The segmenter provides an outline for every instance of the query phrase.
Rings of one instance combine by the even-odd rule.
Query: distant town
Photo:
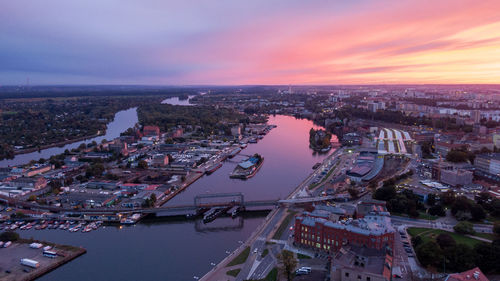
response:
[[[0,247],[0,280],[31,280],[63,270],[62,263],[77,264],[81,255],[92,255],[92,251],[76,241],[114,229],[124,233],[142,225],[159,225],[165,221],[194,223],[197,228],[217,226],[220,232],[232,233],[218,224],[260,217],[257,225],[237,239],[238,246],[230,249],[201,273],[183,277],[178,280],[450,280],[498,280],[500,254],[500,87],[492,85],[300,86],[277,86],[215,87],[147,87],[133,86],[101,89],[97,87],[0,87]],[[65,245],[52,236],[75,237],[73,245]],[[287,155],[301,155],[302,159],[287,159]],[[262,189],[252,190],[257,181]],[[288,178],[286,186],[279,185]]]

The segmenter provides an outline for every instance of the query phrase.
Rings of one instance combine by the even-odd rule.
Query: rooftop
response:
[[[445,280],[446,281],[464,281],[468,280],[489,281],[489,280],[481,271],[478,267],[476,267],[472,269],[461,273],[450,274]]]
[[[337,254],[333,263],[336,267],[344,267],[361,270],[361,271],[379,275],[383,275],[386,267],[390,270],[392,261],[388,259],[385,248],[380,250],[363,247],[350,246],[349,248],[342,248]]]
[[[385,216],[372,215],[368,215],[361,219],[334,222],[321,218],[311,217],[309,216],[297,217],[297,219],[302,220],[302,224],[313,227],[317,224],[321,224],[325,226],[330,228],[341,229],[351,232],[356,233],[367,236],[372,235],[381,235],[387,233],[391,233],[395,232],[395,231],[391,224],[390,218]]]

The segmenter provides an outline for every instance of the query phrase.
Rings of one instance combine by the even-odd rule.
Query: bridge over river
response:
[[[333,196],[311,197],[298,198],[282,200],[278,199],[245,201],[243,193],[224,193],[204,194],[195,196],[193,204],[175,205],[165,205],[153,208],[104,208],[82,209],[65,208],[53,206],[40,205],[36,205],[32,203],[13,199],[2,198],[7,204],[37,211],[48,211],[58,213],[71,213],[75,215],[79,214],[96,215],[101,214],[105,215],[128,214],[134,213],[145,214],[155,214],[158,216],[172,216],[189,214],[201,209],[207,209],[217,207],[228,207],[239,206],[243,210],[271,210],[280,205],[288,205],[314,203],[333,199]]]

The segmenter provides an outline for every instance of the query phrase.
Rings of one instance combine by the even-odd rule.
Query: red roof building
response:
[[[489,281],[489,280],[481,271],[478,267],[476,267],[472,269],[461,273],[450,274],[445,280],[446,281],[469,281],[467,280],[473,281],[477,280],[478,281]]]
[[[144,126],[143,131],[144,136],[160,136],[160,130],[158,126]]]

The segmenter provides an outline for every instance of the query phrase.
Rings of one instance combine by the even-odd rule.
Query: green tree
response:
[[[436,203],[436,195],[432,193],[428,195],[427,200],[427,204],[430,206],[434,206]]]
[[[351,197],[351,198],[356,199],[357,199],[359,195],[359,191],[355,188],[349,188],[348,191]]]
[[[278,258],[282,264],[282,270],[288,281],[292,281],[294,272],[296,265],[297,267],[297,261],[294,256],[294,253],[286,250],[283,250],[278,256]]]
[[[485,219],[486,217],[486,213],[481,205],[477,204],[472,204],[470,207],[470,212],[473,220],[477,221],[481,221]]]
[[[17,241],[19,238],[19,234],[15,232],[7,231],[6,231],[0,234],[0,241]]]
[[[438,204],[439,205],[435,205],[429,208],[429,214],[435,216],[441,216],[441,217],[446,215],[446,213],[442,205]]]
[[[394,186],[392,185],[388,186],[384,186],[376,190],[373,196],[373,198],[378,200],[387,201],[391,199],[395,198],[396,194],[396,190]]]
[[[444,257],[443,252],[437,243],[433,241],[429,241],[417,247],[416,252],[418,259],[423,266],[426,267],[432,266],[433,267],[441,267]]]
[[[475,234],[475,232],[473,228],[473,224],[469,222],[465,221],[460,221],[462,222],[457,223],[453,228],[456,233],[463,234],[471,234],[469,235]]]
[[[447,266],[450,269],[454,271],[464,271],[470,269],[472,269],[475,265],[476,258],[476,254],[474,250],[470,246],[463,244],[457,244],[455,247],[449,248],[445,251]]]
[[[140,162],[139,160],[137,167],[141,169],[146,169],[148,168],[148,164],[145,160],[141,160]]]
[[[415,236],[411,238],[411,241],[414,248],[416,248],[420,245],[421,245],[423,241],[421,237],[419,236]]]
[[[500,222],[495,222],[493,228],[493,233],[497,235],[498,236],[500,236]]]
[[[500,240],[497,240],[492,243],[479,243],[474,246],[474,251],[476,254],[475,256],[476,260],[475,262],[477,266],[479,266],[481,270],[485,273],[494,273],[499,270],[498,265],[500,262]]]
[[[447,153],[446,158],[447,161],[457,163],[462,162],[466,162],[472,160],[473,162],[473,156],[472,159],[468,152],[462,149],[461,150],[455,149],[453,149]]]
[[[455,247],[456,246],[456,242],[451,235],[450,235],[446,233],[442,233],[438,235],[436,239],[437,244],[439,245],[442,250],[444,250]]]

